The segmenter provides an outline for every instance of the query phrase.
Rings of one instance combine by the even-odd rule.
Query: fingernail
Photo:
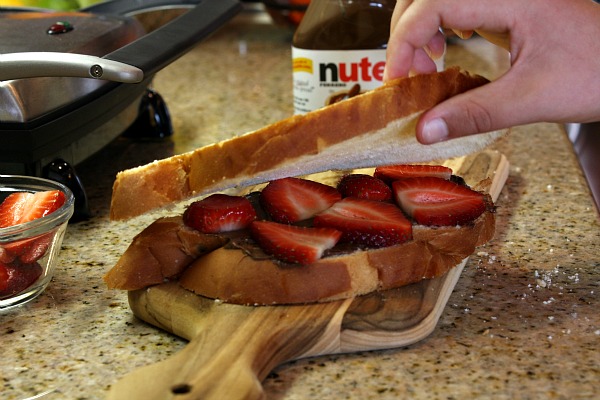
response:
[[[462,31],[464,30],[453,30],[453,31],[459,38],[464,39],[468,39],[473,36],[474,31],[470,30]]]
[[[447,125],[443,119],[438,118],[427,122],[423,127],[421,137],[425,143],[434,143],[442,141],[448,138],[449,133]]]

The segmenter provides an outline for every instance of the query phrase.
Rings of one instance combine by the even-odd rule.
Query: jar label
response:
[[[309,50],[292,47],[293,81],[294,107],[296,115],[305,113],[359,93],[374,89],[382,85],[386,53],[386,49],[362,50]]]

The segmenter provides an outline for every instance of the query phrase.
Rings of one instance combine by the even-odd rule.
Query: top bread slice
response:
[[[297,115],[240,136],[145,165],[120,172],[114,182],[110,214],[111,220],[125,220],[178,201],[235,187],[242,187],[284,177],[302,175],[329,170],[341,170],[392,164],[422,162],[460,156],[481,150],[503,135],[502,131],[464,137],[446,142],[423,146],[415,139],[415,127],[419,117],[423,112],[448,98],[487,83],[485,78],[462,71],[457,68],[451,68],[441,72],[394,80],[379,88],[303,115]]]

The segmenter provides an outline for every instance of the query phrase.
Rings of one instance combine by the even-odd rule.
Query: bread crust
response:
[[[137,235],[112,269],[104,277],[104,281],[110,289],[135,290],[161,283],[179,276],[184,269],[200,256],[222,246],[227,242],[226,238],[215,235],[207,235],[188,227],[184,224],[181,216],[159,218]]]
[[[247,186],[287,176],[294,176],[328,170],[339,170],[398,163],[421,162],[454,157],[481,150],[504,133],[499,132],[456,139],[449,144],[420,145],[415,139],[414,128],[421,113],[448,98],[486,83],[487,79],[451,67],[446,71],[395,80],[377,89],[306,114],[294,116],[249,133],[186,153],[120,172],[114,181],[110,215],[111,220],[124,220],[181,200],[230,188]]]
[[[254,258],[242,250],[228,246],[219,248],[198,258],[184,271],[179,280],[181,286],[200,295],[231,303],[257,305],[310,303],[331,301],[366,294],[376,290],[390,289],[443,275],[473,253],[476,247],[492,239],[495,225],[495,214],[491,206],[471,224],[462,226],[440,227],[413,226],[413,240],[402,244],[378,249],[359,250],[344,254],[324,258],[314,263],[302,266],[281,264],[270,258]]]

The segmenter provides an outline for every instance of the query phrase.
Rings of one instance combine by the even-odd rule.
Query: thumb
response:
[[[527,96],[519,98],[519,94],[523,93],[523,87],[515,87],[505,76],[497,80],[455,96],[441,103],[424,113],[419,120],[416,129],[417,139],[424,144],[429,144],[473,134],[483,133],[524,123],[534,115],[527,110],[529,109]]]

